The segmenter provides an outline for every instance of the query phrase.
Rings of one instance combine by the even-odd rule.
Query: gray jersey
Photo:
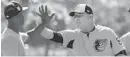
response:
[[[12,30],[13,29],[6,28],[5,31],[3,31],[1,39],[1,47],[2,55],[5,56],[24,56],[25,54],[24,44],[21,37],[20,38],[20,34],[17,33]],[[20,20],[24,19],[27,12],[27,10],[23,10],[23,11],[18,14],[18,15],[11,18],[12,19],[16,18],[17,23],[18,22],[22,22],[21,21],[17,21],[17,19],[21,19]],[[20,29],[21,29],[21,28],[20,27]]]
[[[23,42],[21,38],[20,39],[20,35],[10,29],[6,29],[6,31],[4,31],[3,35],[2,33],[1,44],[1,52],[3,56],[24,56],[25,54],[25,52]]]
[[[126,48],[127,55],[130,55],[130,43],[129,45],[130,41],[130,32],[127,33],[121,37],[121,39]]]
[[[71,55],[83,56],[87,55],[96,56],[109,56],[113,55],[112,56],[116,54],[125,49],[121,42],[120,41],[117,36],[112,30],[112,29],[98,25],[97,25],[94,30],[95,31],[90,32],[89,35],[88,35],[84,33],[80,32],[80,30],[67,30],[59,32],[58,34],[54,33],[54,35],[53,39],[50,40],[56,41],[56,38],[59,38],[57,39],[58,41],[56,42],[59,42],[63,44],[63,47],[66,47],[71,49],[68,51],[72,51],[68,53]],[[60,38],[62,38],[61,40],[60,42]],[[58,36],[59,35],[61,36]]]

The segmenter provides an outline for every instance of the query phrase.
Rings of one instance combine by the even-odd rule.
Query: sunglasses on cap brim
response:
[[[69,15],[73,17],[73,15],[74,17],[76,13],[81,14],[89,14],[85,12],[70,12]],[[90,13],[89,15],[91,15]]]

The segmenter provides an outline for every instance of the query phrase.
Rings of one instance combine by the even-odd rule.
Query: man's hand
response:
[[[49,16],[48,11],[49,11],[46,4],[45,9],[44,9],[43,5],[39,7],[39,13],[36,14],[41,18],[42,22],[42,24],[46,25],[50,23],[51,20],[55,14],[53,12],[53,14]]]

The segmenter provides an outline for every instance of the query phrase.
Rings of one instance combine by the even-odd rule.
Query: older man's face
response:
[[[88,29],[86,28],[90,27],[90,23],[93,22],[89,20],[93,18],[91,18],[92,16],[84,12],[85,13],[75,13],[74,18],[77,25],[80,29]]]

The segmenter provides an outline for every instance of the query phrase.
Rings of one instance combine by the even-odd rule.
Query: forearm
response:
[[[33,37],[33,36],[37,35],[35,36],[39,35],[37,36],[43,36],[45,38],[56,42],[63,43],[63,38],[61,34],[53,31],[50,29],[49,29],[42,25],[39,25],[35,30],[29,33],[28,34],[28,35]]]
[[[39,25],[32,31],[27,33],[29,36],[35,35],[39,34],[39,36],[45,27],[45,25],[41,24]]]
[[[41,34],[41,35],[47,39],[52,39],[54,36],[54,32],[51,30],[45,27]]]
[[[37,35],[41,36],[40,35],[44,37],[44,38],[51,39],[53,38],[53,31],[47,28],[46,27],[45,25],[41,24],[36,28],[35,29],[35,30],[31,32],[28,33],[29,36],[33,36]]]
[[[33,32],[35,32],[39,34],[42,32],[45,27],[45,25],[43,24],[41,24],[37,26]]]

